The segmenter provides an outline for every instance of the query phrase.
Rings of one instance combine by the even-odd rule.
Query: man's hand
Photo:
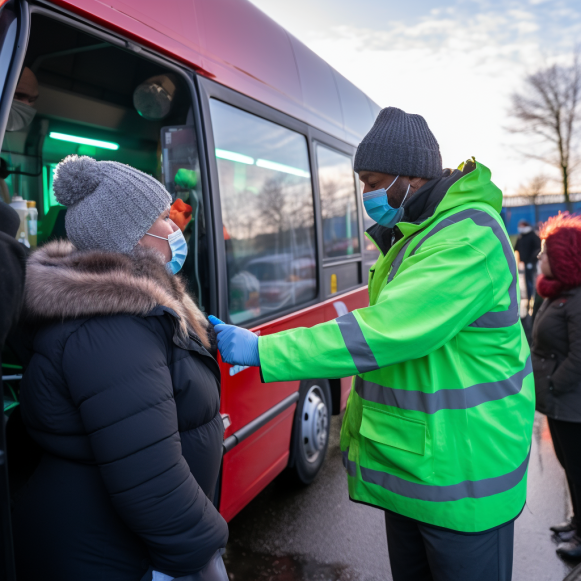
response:
[[[213,326],[217,334],[218,344],[218,348],[223,360],[227,363],[232,365],[253,366],[260,366],[258,346],[258,337],[253,333],[245,329],[232,325],[225,324],[219,319],[211,315],[207,318]]]

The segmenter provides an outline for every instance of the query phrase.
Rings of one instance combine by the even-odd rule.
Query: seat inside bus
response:
[[[54,171],[59,161],[71,154],[86,155],[101,161],[106,160],[128,164],[161,180],[172,196],[172,217],[182,230],[189,246],[188,258],[183,269],[190,291],[204,309],[208,299],[208,277],[199,274],[206,271],[205,231],[198,152],[193,117],[191,92],[181,76],[139,55],[136,51],[115,46],[65,24],[33,13],[29,40],[24,65],[38,80],[38,98],[34,105],[35,115],[28,125],[5,133],[0,155],[0,199],[10,204],[26,202],[21,224],[28,223],[23,241],[31,250],[51,240],[66,238],[65,220],[66,208],[57,203],[52,186]],[[22,349],[16,332],[1,355],[5,414],[10,415],[18,405],[18,390],[23,367]],[[29,220],[34,204],[38,213],[36,236]],[[94,228],[107,228],[107,223],[98,223]]]

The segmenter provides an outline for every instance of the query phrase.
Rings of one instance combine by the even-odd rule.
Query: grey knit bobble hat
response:
[[[442,163],[438,142],[430,130],[424,118],[419,115],[406,113],[400,109],[393,107],[389,107],[381,110],[373,126],[359,145],[356,153],[354,167],[355,172],[368,171],[430,179],[440,177],[442,173]]]
[[[90,157],[71,155],[59,163],[56,169],[53,185],[57,201],[67,207],[65,222],[67,236],[76,248],[83,250],[99,250],[129,254],[157,219],[171,205],[171,197],[163,185],[151,176],[122,163],[107,161],[97,161]]]

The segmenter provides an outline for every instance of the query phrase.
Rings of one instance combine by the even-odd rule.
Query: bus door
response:
[[[276,331],[272,326],[277,320],[283,325],[278,330],[299,326],[310,326],[323,321],[321,312],[304,310],[318,302],[319,294],[314,199],[307,132],[307,126],[297,121],[289,127],[287,117],[214,82],[199,78],[200,94],[205,123],[207,148],[214,155],[209,164],[217,235],[215,243],[220,305],[217,315],[225,321],[247,327],[258,333]],[[221,411],[228,416],[220,504],[221,512],[228,521],[288,465],[296,405],[299,398],[299,381],[270,384],[262,384],[258,368],[223,365]],[[285,125],[276,122],[278,115],[285,118]]]
[[[313,141],[317,132],[309,126],[206,79],[199,79],[208,150],[215,155],[210,164],[216,232],[223,229],[223,238],[215,243],[219,277],[219,316],[225,321],[265,334],[301,327],[309,327],[335,317],[363,304],[360,212],[351,160],[352,148],[331,138],[343,151],[339,151]],[[287,466],[303,485],[312,481],[323,462],[328,441],[330,414],[339,412],[349,390],[349,380],[342,391],[340,380],[294,381],[263,384],[258,368],[224,365],[221,409],[230,422],[226,432],[220,511],[229,520]]]
[[[11,113],[12,97],[17,83],[26,46],[28,31],[28,10],[22,3],[15,0],[0,0],[0,140],[1,140]],[[5,435],[6,414],[3,414],[0,430],[0,578],[13,581],[15,577],[11,528],[8,471]],[[10,373],[5,373],[2,366],[2,378],[0,382],[0,387],[4,395],[4,377],[10,378]],[[9,408],[14,402],[11,398],[3,395],[4,408]],[[5,329],[0,329],[0,342],[4,340]],[[2,363],[1,352],[3,345],[0,343],[0,364]]]

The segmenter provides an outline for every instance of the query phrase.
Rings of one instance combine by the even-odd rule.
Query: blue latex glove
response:
[[[227,363],[232,365],[251,366],[260,366],[258,346],[258,337],[252,332],[240,327],[223,323],[220,319],[210,315],[208,319],[217,333],[218,347],[223,360]]]

